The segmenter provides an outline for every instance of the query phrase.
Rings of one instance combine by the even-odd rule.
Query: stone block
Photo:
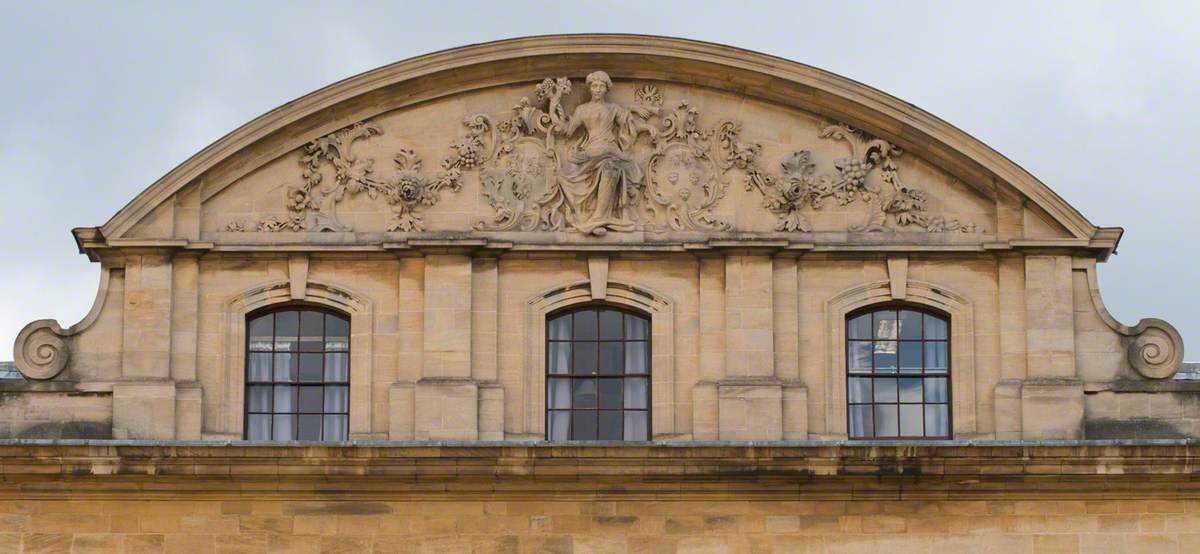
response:
[[[994,414],[995,430],[995,438],[999,440],[1017,440],[1021,438],[1022,413],[1021,408],[1021,381],[1016,379],[1006,379],[1000,381],[995,388]]]
[[[782,385],[778,380],[770,378],[745,378],[728,380],[718,383],[718,439],[723,440],[781,440],[783,436],[782,407]]]
[[[176,418],[176,388],[174,383],[169,381],[155,382],[119,383],[113,386],[113,439],[152,439],[167,440],[175,438]]]
[[[1028,440],[1063,439],[1083,439],[1084,396],[1082,382],[1074,379],[1031,379],[1023,382],[1021,386],[1021,424],[1022,438]]]
[[[782,388],[783,440],[806,440],[808,436],[808,389],[801,383],[785,383]]]
[[[713,382],[699,382],[693,389],[693,440],[717,440],[719,426],[718,421],[718,385]]]
[[[496,383],[479,384],[479,416],[478,420],[479,440],[503,440],[505,436],[504,405],[505,396],[503,387]]]
[[[175,439],[180,440],[200,440],[202,429],[202,408],[203,390],[198,383],[192,382],[190,383],[179,383],[176,388],[176,420]]]
[[[478,409],[479,405],[478,386],[473,380],[448,378],[425,378],[417,382],[415,397],[415,416],[414,439],[419,440],[477,440],[479,435]]]
[[[414,439],[415,389],[414,383],[394,383],[389,390],[389,427],[388,436],[390,440],[410,440]]]

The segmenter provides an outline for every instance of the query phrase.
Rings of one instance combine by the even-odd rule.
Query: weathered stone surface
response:
[[[547,315],[602,303],[649,317],[649,438],[662,441],[843,439],[848,435],[846,317],[856,310],[898,302],[948,316],[951,437],[970,439],[1200,436],[1197,391],[1165,384],[1183,359],[1183,341],[1169,324],[1151,318],[1123,326],[1104,309],[1095,276],[1120,239],[1121,229],[1097,227],[1014,164],[946,123],[894,98],[816,69],[722,46],[650,37],[585,35],[523,39],[468,47],[390,66],[298,100],[242,128],[163,178],[103,226],[74,231],[81,250],[102,267],[95,307],[80,323],[64,328],[52,319],[33,322],[16,338],[14,361],[27,381],[1,384],[0,436],[238,440],[246,430],[247,314],[280,306],[308,304],[349,317],[349,438],[357,440],[540,440],[546,438]]]

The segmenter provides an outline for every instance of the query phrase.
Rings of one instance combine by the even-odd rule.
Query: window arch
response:
[[[951,438],[951,416],[950,319],[947,315],[930,309],[905,305],[889,304],[868,307],[848,314],[846,318],[847,433],[851,439],[891,438],[906,439]]]
[[[350,359],[350,321],[347,315],[324,308],[307,305],[289,305],[247,314],[245,421],[244,438],[251,440],[288,440],[341,441],[348,439]]]
[[[546,319],[546,427],[548,440],[610,440],[643,441],[651,437],[650,388],[651,333],[649,316],[608,305],[588,305],[550,314]]]

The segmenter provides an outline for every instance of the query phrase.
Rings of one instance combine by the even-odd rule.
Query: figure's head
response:
[[[612,86],[612,82],[608,74],[603,71],[596,71],[589,74],[586,78],[586,82],[589,88],[593,100],[601,100]]]

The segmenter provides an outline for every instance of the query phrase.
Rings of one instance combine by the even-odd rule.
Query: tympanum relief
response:
[[[287,188],[288,217],[270,217],[253,224],[230,223],[227,231],[351,231],[351,226],[337,218],[337,206],[346,196],[364,194],[387,203],[393,212],[388,232],[413,232],[425,230],[419,211],[434,205],[443,189],[461,190],[466,172],[477,173],[480,193],[494,212],[474,225],[478,231],[566,231],[601,236],[611,232],[734,231],[732,224],[716,214],[734,179],[762,198],[762,206],[777,217],[777,232],[813,232],[805,211],[820,210],[829,202],[866,204],[862,222],[851,226],[851,231],[874,232],[910,228],[931,232],[977,232],[976,225],[928,213],[927,194],[902,182],[896,158],[902,154],[899,147],[843,124],[828,125],[819,137],[846,143],[850,155],[832,161],[833,172],[822,174],[811,150],[798,150],[780,159],[778,171],[766,169],[760,144],[743,139],[743,124],[726,118],[704,127],[700,111],[683,98],[664,105],[664,95],[655,84],[639,85],[629,106],[609,100],[612,81],[604,71],[595,71],[585,78],[588,100],[569,106],[573,82],[566,77],[548,78],[535,86],[533,97],[522,97],[504,118],[478,112],[465,118],[466,133],[449,145],[450,153],[435,176],[421,172],[421,161],[412,150],[400,150],[393,159],[397,170],[390,178],[377,177],[374,159],[361,159],[353,153],[354,144],[383,133],[378,126],[364,121],[304,145],[300,186]]]

